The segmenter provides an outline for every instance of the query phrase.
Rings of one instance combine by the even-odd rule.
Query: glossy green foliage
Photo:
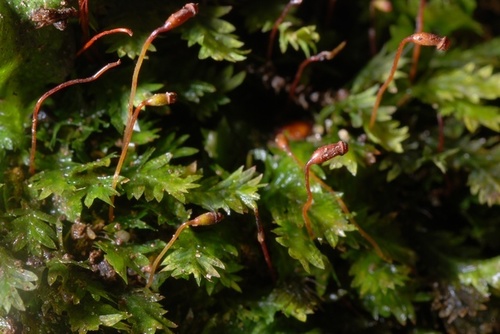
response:
[[[57,169],[41,172],[32,177],[31,182],[31,186],[35,191],[39,192],[38,199],[43,200],[51,196],[55,201],[54,209],[71,221],[77,221],[81,218],[82,204],[89,208],[97,198],[110,205],[112,197],[118,194],[111,186],[112,180],[112,176],[102,176],[99,169],[103,167],[109,166],[111,159],[108,157],[96,161],[85,164],[76,164],[68,167],[60,166]]]
[[[131,315],[130,320],[132,332],[149,333],[156,333],[158,330],[167,333],[171,333],[170,328],[176,328],[177,326],[172,322],[166,319],[165,315],[166,311],[162,308],[159,302],[162,298],[159,294],[155,294],[148,291],[144,291],[136,290],[126,294],[122,297],[127,311]]]
[[[132,171],[133,175],[125,185],[128,196],[138,199],[144,195],[146,201],[150,201],[154,199],[160,203],[163,198],[164,194],[167,193],[179,201],[185,203],[185,195],[191,189],[200,186],[194,182],[202,176],[196,175],[189,175],[184,168],[177,168],[169,164],[172,154],[166,154],[147,161],[143,158]],[[150,154],[146,154],[148,157]]]
[[[392,0],[392,10],[380,12],[382,1],[252,1],[200,2],[197,15],[155,38],[140,69],[134,107],[155,94],[176,93],[176,102],[165,106],[146,106],[141,109],[118,177],[113,178],[124,140],[133,71],[146,38],[186,4],[182,1],[134,0],[40,1],[0,0],[0,332],[10,333],[373,333],[405,332],[500,333],[500,243],[500,26],[500,16],[490,2],[428,0],[424,12],[424,31],[448,37],[452,46],[445,52],[422,46],[414,78],[410,74],[414,44],[408,43],[380,105],[375,124],[369,124],[379,87],[389,75],[399,42],[414,31],[420,0]],[[120,58],[122,63],[91,82],[64,88],[46,99],[39,112],[35,174],[28,172],[33,108],[41,94],[67,80],[89,77],[105,65]],[[315,149],[343,140],[349,151],[328,161],[313,161],[305,168]],[[315,59],[303,69],[294,93],[288,92],[304,59],[345,42],[345,48],[332,59]],[[75,55],[84,43],[86,26],[91,36],[115,27],[131,28],[133,36],[121,33],[104,36],[82,54]],[[54,16],[38,29],[40,19],[33,14],[48,11]],[[275,40],[269,43],[273,28],[286,6],[292,6],[274,30]],[[311,206],[304,206],[308,198],[305,171],[309,172]],[[78,16],[58,16],[74,8]],[[305,216],[309,218],[313,237],[307,232]],[[88,17],[78,8],[87,3]]]
[[[297,194],[301,198],[307,197],[303,180],[304,171],[290,158],[280,154],[281,162],[273,167],[273,160],[277,158],[270,155],[268,163],[269,168],[275,176],[266,190],[266,194],[269,205],[269,209],[278,227],[272,231],[277,235],[276,241],[287,248],[291,257],[298,260],[307,272],[311,272],[310,265],[325,270],[327,260],[316,244],[310,238],[305,228],[301,212],[301,206],[295,203]],[[345,237],[347,232],[355,230],[354,226],[350,225],[345,215],[340,208],[336,200],[339,195],[320,191],[318,186],[314,184],[314,204],[311,210],[311,216],[312,224],[318,238],[324,241],[334,248],[339,242],[339,238]]]
[[[235,290],[241,292],[241,290],[237,283],[241,278],[233,273],[239,271],[242,267],[235,261],[238,254],[236,247],[225,241],[221,242],[217,240],[217,235],[208,233],[197,235],[187,229],[181,236],[174,246],[174,250],[169,253],[163,261],[164,268],[161,270],[168,273],[171,277],[188,279],[192,276],[198,285],[203,281],[207,288],[207,292],[211,293],[218,283]]]
[[[9,313],[12,307],[21,311],[25,311],[25,306],[23,301],[17,290],[23,290],[27,291],[34,290],[37,286],[32,282],[36,282],[38,278],[33,272],[24,269],[17,263],[16,259],[11,256],[8,251],[2,248],[0,251],[2,272],[0,276],[0,299],[2,307],[4,313]]]
[[[350,272],[353,276],[352,286],[358,289],[361,298],[374,317],[377,318],[381,316],[386,317],[393,315],[401,324],[405,324],[409,320],[415,323],[415,311],[412,304],[410,291],[408,285],[410,269],[408,266],[385,263],[378,258],[375,254],[366,254],[368,255],[358,257],[351,267]]]

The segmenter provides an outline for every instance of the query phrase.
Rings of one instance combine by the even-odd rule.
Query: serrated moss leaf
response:
[[[138,199],[144,195],[146,200],[150,201],[154,199],[158,202],[162,200],[165,193],[167,193],[183,203],[185,202],[185,195],[191,189],[199,187],[195,181],[199,180],[202,176],[195,174],[190,174],[187,168],[169,165],[172,154],[165,154],[148,161],[138,168],[128,182],[124,186],[129,198],[133,197]]]
[[[53,194],[60,196],[65,192],[76,192],[76,186],[72,184],[69,184],[65,174],[58,170],[53,171],[43,172],[34,176],[32,180],[33,182],[33,188],[36,190],[41,190],[39,195],[39,199],[44,199]]]
[[[95,199],[99,199],[108,204],[112,205],[111,197],[118,195],[118,192],[112,188],[112,177],[110,176],[108,177],[104,177],[100,178],[98,182],[91,185],[87,188],[87,192],[85,196],[84,201],[85,206],[90,207],[93,203]]]
[[[201,46],[198,57],[201,59],[211,58],[219,61],[224,60],[234,62],[245,60],[245,54],[249,52],[240,49],[245,44],[238,40],[236,35],[230,34],[236,29],[232,24],[219,18],[232,11],[230,6],[218,6],[214,7],[205,7],[201,13],[183,33],[182,38],[188,41],[189,47],[197,43]]]
[[[319,40],[319,35],[316,31],[316,26],[305,26],[301,27],[296,30],[291,30],[292,22],[283,22],[279,27],[280,36],[279,39],[279,44],[281,52],[285,53],[289,45],[295,50],[301,49],[304,53],[307,58],[311,56],[311,53],[316,53],[316,44]]]
[[[393,151],[397,153],[402,153],[403,149],[402,142],[408,138],[409,138],[409,128],[406,126],[400,127],[400,122],[392,120],[390,121],[380,122],[376,122],[372,128],[367,125],[363,126],[369,138],[374,142],[383,146],[386,150]]]
[[[491,100],[500,97],[500,73],[493,74],[493,66],[485,66],[478,69],[474,63],[469,63],[460,68],[445,72],[436,75],[425,84],[425,88],[419,88],[422,92],[422,96],[426,101],[433,102],[438,102],[452,101],[458,99],[465,99],[473,103],[478,103],[483,99]]]
[[[203,279],[210,282],[214,279],[218,279],[224,286],[235,288],[238,292],[240,289],[236,282],[238,276],[233,276],[231,271],[228,272],[231,276],[226,275],[226,266],[224,261],[232,261],[238,253],[235,247],[228,242],[222,242],[213,235],[206,233],[198,235],[191,227],[184,230],[177,241],[173,245],[174,250],[170,252],[162,262],[164,268],[160,271],[167,272],[173,277],[188,279],[192,274],[198,285],[201,285]]]
[[[256,175],[255,166],[246,170],[241,167],[231,174],[226,176],[222,181],[218,182],[213,178],[205,180],[200,183],[200,187],[190,192],[187,196],[190,202],[196,203],[209,210],[215,211],[221,208],[229,214],[233,210],[240,214],[248,211],[248,209],[254,210],[257,206],[256,202],[260,197],[257,190],[265,185],[260,183],[262,175]],[[226,174],[226,172],[220,171]]]
[[[127,285],[128,281],[127,272],[128,267],[137,273],[141,273],[143,267],[149,265],[149,261],[147,257],[140,252],[140,246],[131,246],[125,245],[121,246],[107,242],[99,242],[95,245],[105,252],[104,257],[124,281]]]
[[[266,300],[259,302],[260,306],[264,308],[269,308],[279,310],[288,317],[289,316],[293,316],[298,320],[304,322],[307,320],[307,316],[314,313],[314,311],[317,307],[318,299],[311,290],[305,289],[304,287],[297,284],[291,284],[275,288],[269,295]]]
[[[13,248],[16,252],[26,247],[33,255],[42,256],[42,246],[52,249],[56,249],[55,241],[56,237],[55,227],[57,219],[42,212],[34,211],[21,211],[16,213],[17,217],[11,222],[12,226],[10,237],[13,241]]]
[[[274,229],[273,232],[277,235],[276,240],[278,243],[287,248],[290,256],[300,262],[306,272],[311,272],[310,265],[314,266],[321,269],[325,268],[325,259],[323,255],[311,241],[308,242],[307,239],[309,236],[305,230],[296,228],[290,229],[288,224],[285,226]],[[276,218],[275,222],[280,225],[285,225],[288,221],[285,219],[279,219],[283,216],[275,213]]]
[[[3,247],[0,247],[0,305],[6,313],[9,313],[11,307],[21,311],[25,310],[24,302],[23,301],[17,290],[31,291],[35,289],[36,285],[34,284],[39,278],[32,272],[21,267],[16,259],[12,257]]]
[[[196,80],[192,82],[191,82],[189,87],[188,89],[183,91],[183,97],[187,100],[191,102],[198,103],[200,102],[200,98],[204,96],[207,93],[214,93],[217,89],[211,84],[210,83],[197,80]]]
[[[363,298],[363,302],[367,309],[371,311],[373,318],[377,320],[381,317],[386,317],[394,316],[399,323],[404,326],[407,325],[408,320],[415,324],[416,318],[415,310],[410,297],[410,295],[401,289],[396,290],[390,290],[384,294],[368,294]]]
[[[68,264],[58,260],[54,259],[52,260],[47,262],[48,273],[47,274],[47,281],[49,285],[53,285],[59,278],[63,281],[67,280],[70,274],[68,268]]]
[[[97,331],[101,326],[112,327],[118,329],[126,329],[127,327],[122,321],[128,318],[127,312],[121,312],[108,304],[88,300],[80,305],[76,305],[68,308],[68,313],[70,316],[70,320],[71,330],[75,332],[84,333],[91,331]]]
[[[500,257],[495,257],[490,259],[470,261],[458,264],[458,277],[461,283],[465,285],[471,285],[484,296],[487,297],[491,294],[491,289],[500,290],[500,282],[498,279],[498,274],[500,271]]]
[[[357,288],[361,296],[368,294],[385,294],[389,290],[393,290],[400,286],[404,286],[409,279],[408,275],[410,271],[409,267],[383,262],[375,253],[369,253],[359,257],[352,265],[349,273],[355,277],[352,282],[352,286]]]
[[[354,276],[352,286],[358,289],[360,295],[364,300],[365,305],[371,310],[375,320],[380,316],[387,317],[394,315],[403,326],[408,320],[415,321],[415,312],[413,306],[405,289],[405,285],[409,278],[410,268],[406,266],[383,262],[375,253],[370,253],[361,256],[353,263],[349,271],[350,275]]]
[[[96,161],[85,164],[76,164],[56,170],[52,170],[44,171],[34,175],[30,180],[32,189],[40,192],[38,196],[40,200],[52,195],[57,198],[54,202],[59,213],[65,215],[68,220],[75,221],[80,217],[82,210],[82,198],[87,207],[91,206],[96,198],[100,199],[106,203],[111,204],[111,197],[119,195],[112,187],[112,176],[103,176],[100,172],[100,168],[109,166],[111,158],[107,157]]]
[[[444,115],[452,115],[459,119],[463,120],[465,127],[471,132],[475,132],[480,125],[487,127],[494,131],[500,132],[500,108],[496,106],[493,106],[477,104],[466,101],[450,101],[441,107],[439,111]]]
[[[480,68],[473,63],[469,63],[458,69],[455,68],[445,71],[434,76],[426,83],[419,86],[415,87],[415,95],[419,96],[423,100],[438,107],[440,112],[446,115],[453,115],[459,119],[463,120],[466,126],[471,132],[476,130],[479,124],[486,126],[495,131],[499,131],[500,127],[500,109],[496,106],[483,105],[485,100],[493,100],[500,97],[500,74],[494,73],[492,65],[487,65]]]
[[[306,200],[307,196],[304,183],[304,173],[290,157],[283,157],[276,167],[276,171],[280,176],[270,182],[269,188],[265,194],[266,202],[275,222],[280,226],[272,231],[279,236],[275,239],[282,245],[287,248],[291,257],[299,260],[306,271],[310,271],[310,264],[321,269],[325,268],[325,257],[319,250],[311,239],[304,226],[304,221],[302,217],[302,207]],[[344,237],[346,232],[354,230],[354,226],[350,225],[342,213],[338,203],[332,194],[319,191],[319,187],[313,183],[313,204],[309,212],[313,230],[320,240],[326,240],[332,247],[336,247],[340,237]]]
[[[321,119],[325,119],[329,117],[333,117],[338,112],[346,112],[348,113],[354,127],[363,127],[367,135],[373,142],[382,146],[387,150],[401,153],[403,150],[402,142],[409,137],[409,128],[406,126],[400,126],[400,122],[392,119],[392,115],[397,109],[391,106],[383,106],[378,108],[377,119],[373,127],[369,127],[369,120],[376,100],[377,86],[373,86],[359,93],[350,95],[345,99],[333,105],[325,107],[321,112]]]
[[[172,333],[169,328],[176,328],[177,325],[163,316],[168,312],[164,310],[159,302],[163,298],[158,294],[154,294],[148,291],[141,291],[137,290],[127,294],[122,297],[125,302],[124,304],[126,311],[132,315],[129,320],[132,325],[132,331],[135,333],[153,334],[160,330],[165,333]]]
[[[465,148],[467,155],[463,161],[464,165],[470,167],[470,173],[467,182],[470,188],[472,194],[477,195],[480,203],[491,206],[500,204],[500,145],[496,139],[493,147],[487,147],[485,141],[480,139],[480,140],[470,142]]]

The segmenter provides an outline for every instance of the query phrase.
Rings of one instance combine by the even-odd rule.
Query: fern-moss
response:
[[[499,332],[500,145],[500,41],[499,16],[490,2],[429,0],[425,11],[424,30],[450,38],[452,47],[445,53],[423,48],[413,82],[407,75],[412,60],[405,50],[395,76],[381,102],[376,124],[368,126],[378,87],[387,77],[399,41],[413,32],[419,1],[393,0],[391,12],[370,11],[368,2],[304,1],[284,16],[277,32],[271,59],[267,59],[270,32],[287,1],[208,1],[199,4],[199,13],[183,24],[155,39],[140,70],[135,105],[157,93],[176,92],[177,103],[167,106],[148,106],[140,113],[115,190],[113,180],[129,109],[130,82],[136,59],[147,36],[186,3],[179,1],[88,0],[91,35],[116,27],[130,28],[135,35],[107,35],[77,58],[85,35],[77,18],[68,18],[68,28],[62,32],[49,24],[37,30],[29,15],[38,8],[79,8],[78,2],[0,0],[0,332],[6,333],[154,333],[431,332]],[[45,101],[39,113],[35,175],[28,172],[32,107],[43,93],[64,81],[87,77],[118,57],[122,64],[91,83],[67,87]],[[316,235],[313,240],[307,232],[301,210],[306,200],[304,165],[318,147],[343,140],[349,144],[349,153],[310,169],[313,201],[308,213]],[[346,40],[346,47],[330,61],[310,63],[301,76],[292,102],[287,92],[301,62],[319,50],[330,50]],[[208,213],[225,217],[205,227],[192,224],[181,232],[153,274],[151,265],[180,225]],[[286,124],[299,121],[312,132],[292,139]],[[377,55],[370,55],[369,26],[376,28]],[[290,137],[287,147],[274,143],[276,134]],[[109,206],[114,205],[114,217],[109,217]],[[153,285],[145,288],[151,274]]]

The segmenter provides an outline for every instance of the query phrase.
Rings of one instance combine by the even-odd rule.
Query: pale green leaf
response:
[[[289,45],[295,50],[301,49],[306,57],[310,57],[312,52],[315,53],[316,51],[316,44],[319,40],[320,36],[316,31],[316,26],[313,25],[309,26],[305,26],[301,27],[296,30],[292,30],[292,23],[287,21],[280,24],[279,29],[280,34],[279,41],[280,49],[282,53],[285,53]]]
[[[182,33],[182,38],[188,41],[188,45],[191,46],[198,43],[201,47],[198,55],[200,59],[211,58],[218,61],[226,60],[232,62],[238,62],[246,59],[245,55],[249,52],[241,49],[244,43],[239,40],[237,36],[233,34],[235,27],[227,21],[220,19],[220,17],[225,15],[231,10],[231,6],[215,6],[211,7],[205,7],[203,12],[198,15],[197,19],[193,21],[191,25]]]
[[[461,283],[465,285],[471,285],[480,292],[483,296],[487,297],[491,295],[492,289],[498,291],[500,288],[500,279],[499,275],[500,271],[500,257],[494,257],[494,258],[482,260],[467,261],[463,262],[458,265],[458,277]]]

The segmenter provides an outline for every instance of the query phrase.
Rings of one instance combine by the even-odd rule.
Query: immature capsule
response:
[[[175,103],[177,98],[177,94],[173,92],[167,92],[163,94],[155,94],[151,96],[151,97],[147,99],[145,104],[151,106],[162,106],[171,104]]]
[[[199,216],[198,216],[192,220],[191,220],[189,225],[194,226],[204,226],[211,225],[217,223],[223,219],[224,218],[223,214],[222,214],[218,212],[207,212],[203,214]]]
[[[168,244],[165,246],[161,252],[156,258],[150,268],[150,276],[146,285],[147,289],[152,285],[155,272],[161,261],[166,253],[177,239],[183,230],[189,226],[202,226],[211,225],[217,223],[222,220],[224,216],[218,212],[207,212],[202,214],[191,220],[185,222],[179,226],[175,233],[172,237]]]

